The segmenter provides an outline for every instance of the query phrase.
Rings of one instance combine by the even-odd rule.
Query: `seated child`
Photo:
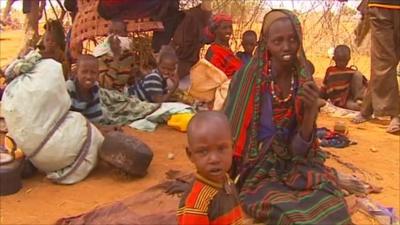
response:
[[[188,191],[182,196],[177,213],[178,224],[183,225],[208,224],[219,224],[223,225],[234,224],[243,224],[243,219],[242,212],[234,185],[227,173],[231,166],[232,162],[232,148],[233,144],[230,129],[230,125],[227,118],[222,112],[212,111],[205,111],[197,114],[192,118],[188,126],[188,147],[186,151],[189,159],[195,165],[197,172],[196,177]]]
[[[257,45],[257,33],[251,30],[248,30],[243,33],[243,34],[241,43],[244,50],[244,51],[237,52],[236,55],[239,59],[240,58],[243,63],[243,65],[246,65],[250,60],[253,56],[253,54],[254,50]]]
[[[178,60],[174,50],[170,47],[165,46],[160,50],[157,69],[153,70],[150,74],[146,75],[143,79],[139,80],[136,84],[128,88],[129,94],[137,96],[140,100],[145,101],[157,103],[161,103],[167,101],[170,97],[176,90],[179,84],[179,78],[176,72],[176,69]],[[167,79],[168,79],[172,82],[172,86],[168,87]]]
[[[65,80],[68,80],[68,76],[70,73],[70,65],[65,55],[65,47],[66,45],[63,25],[59,21],[55,20],[49,20],[44,26],[45,32],[41,41],[38,45],[42,58],[51,58],[61,63],[62,64],[63,72]]]
[[[329,99],[334,105],[340,107],[352,110],[360,111],[362,102],[367,86],[367,79],[355,68],[351,67],[347,67],[349,61],[351,57],[351,52],[349,47],[345,45],[340,45],[335,48],[333,60],[335,61],[335,66],[328,68],[323,82],[323,86],[321,90],[321,97],[327,100]]]
[[[103,126],[98,124],[102,122],[104,118],[100,100],[98,80],[99,75],[98,62],[97,58],[91,55],[79,55],[77,62],[77,72],[74,80],[68,80],[66,84],[68,92],[71,98],[71,111],[79,112],[95,125],[104,133],[111,131],[116,129],[116,127],[110,126]]]
[[[111,90],[116,90],[123,92],[129,81],[131,79],[134,67],[134,56],[132,50],[132,40],[128,36],[126,24],[121,20],[113,20],[109,28],[109,35],[104,42],[97,46],[96,47],[93,52],[95,56],[99,59],[99,83],[100,87]]]

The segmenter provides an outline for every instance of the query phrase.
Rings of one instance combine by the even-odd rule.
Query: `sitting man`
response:
[[[367,87],[367,80],[354,66],[350,67],[347,67],[348,63],[351,58],[351,52],[349,47],[345,45],[340,45],[335,48],[333,60],[335,61],[335,66],[329,67],[326,72],[321,91],[321,97],[327,100],[329,99],[335,106],[352,110],[359,111],[361,108],[362,101]]]
[[[129,39],[126,24],[120,20],[113,20],[110,26],[109,35],[105,41],[94,49],[94,54],[99,60],[99,83],[100,87],[111,90],[117,90],[122,92],[130,79],[132,77],[134,65],[134,57],[131,50],[132,46],[132,41]]]

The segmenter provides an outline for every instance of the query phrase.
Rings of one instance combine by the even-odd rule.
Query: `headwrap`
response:
[[[257,134],[260,122],[260,116],[262,89],[272,78],[268,76],[268,62],[269,58],[265,39],[268,38],[268,32],[271,24],[280,19],[287,18],[291,21],[298,37],[300,46],[297,53],[297,58],[295,62],[295,68],[298,80],[298,92],[302,91],[302,85],[307,81],[312,79],[310,73],[305,69],[306,59],[302,44],[302,34],[300,22],[294,14],[287,10],[273,10],[265,15],[260,40],[260,45],[257,50],[255,55],[247,66],[243,67],[233,78],[226,103],[225,111],[229,119],[231,124],[234,143],[234,153],[235,157],[241,157],[245,148],[247,157],[257,157],[259,151],[258,146]],[[302,121],[302,101],[296,97],[295,102],[295,107],[296,119],[300,125]],[[298,93],[294,96],[298,96]]]
[[[204,35],[206,39],[206,43],[210,43],[214,42],[216,37],[215,34],[216,29],[220,26],[222,22],[228,22],[232,23],[233,21],[231,16],[224,14],[218,14],[214,15],[210,18],[208,26],[204,29]]]

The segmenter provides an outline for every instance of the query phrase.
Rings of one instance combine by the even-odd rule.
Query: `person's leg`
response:
[[[25,16],[24,26],[25,28],[25,38],[24,43],[25,43],[23,47],[20,51],[20,55],[27,51],[27,49],[35,47],[39,39],[38,25],[39,19],[39,0],[32,0],[30,3],[30,10]]]
[[[398,91],[398,85],[396,75],[396,68],[398,61],[398,39],[397,34],[399,27],[394,27],[400,17],[399,18],[400,11],[380,8],[370,8],[371,16],[371,26],[372,30],[371,37],[372,41],[371,46],[371,79],[370,83],[373,109],[376,116],[390,116],[394,117],[399,115],[399,108],[398,103],[400,99]]]
[[[356,102],[358,100],[363,100],[365,95],[366,89],[364,85],[364,75],[357,71],[354,74],[351,81],[351,99]]]
[[[363,76],[359,71],[355,72],[352,78],[350,88],[350,97],[346,103],[346,108],[352,110],[356,111],[360,111],[361,109],[361,104],[365,94],[366,89],[363,83],[364,76],[363,78]]]
[[[387,129],[388,134],[389,133],[398,133],[400,130],[400,116],[399,118],[400,110],[400,97],[397,99],[397,103],[395,103],[399,109],[397,115],[395,115],[391,117],[391,121]],[[395,41],[396,61],[395,65],[400,65],[400,32],[396,32],[395,33]],[[394,24],[394,29],[395,31],[399,31],[400,29],[400,10],[394,10],[394,20],[393,18]],[[397,83],[397,91],[399,97],[400,96],[400,94],[399,81],[399,78],[396,79]],[[396,72],[399,73],[399,72],[400,71]]]
[[[2,23],[6,23],[9,17],[9,14],[11,10],[11,7],[15,1],[16,0],[7,0],[6,3],[6,4],[3,10],[1,20]]]
[[[371,30],[371,78],[366,96],[360,115],[352,121],[355,122],[364,122],[373,113],[377,116],[391,116],[392,120],[387,132],[397,132],[400,128],[398,114],[399,116],[399,100],[400,100],[396,75],[396,67],[399,61],[400,53],[400,49],[399,45],[400,41],[400,36],[397,31],[400,27],[400,13],[398,10],[394,10],[372,7],[374,8],[370,8]]]

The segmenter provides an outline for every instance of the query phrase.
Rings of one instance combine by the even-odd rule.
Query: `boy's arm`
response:
[[[158,103],[162,103],[168,100],[174,92],[175,92],[179,85],[179,79],[177,74],[174,74],[176,75],[172,78],[171,79],[173,83],[173,85],[169,91],[168,89],[168,93],[164,94],[161,92],[151,94],[151,98],[152,102]],[[163,88],[161,84],[159,88],[161,89]]]

